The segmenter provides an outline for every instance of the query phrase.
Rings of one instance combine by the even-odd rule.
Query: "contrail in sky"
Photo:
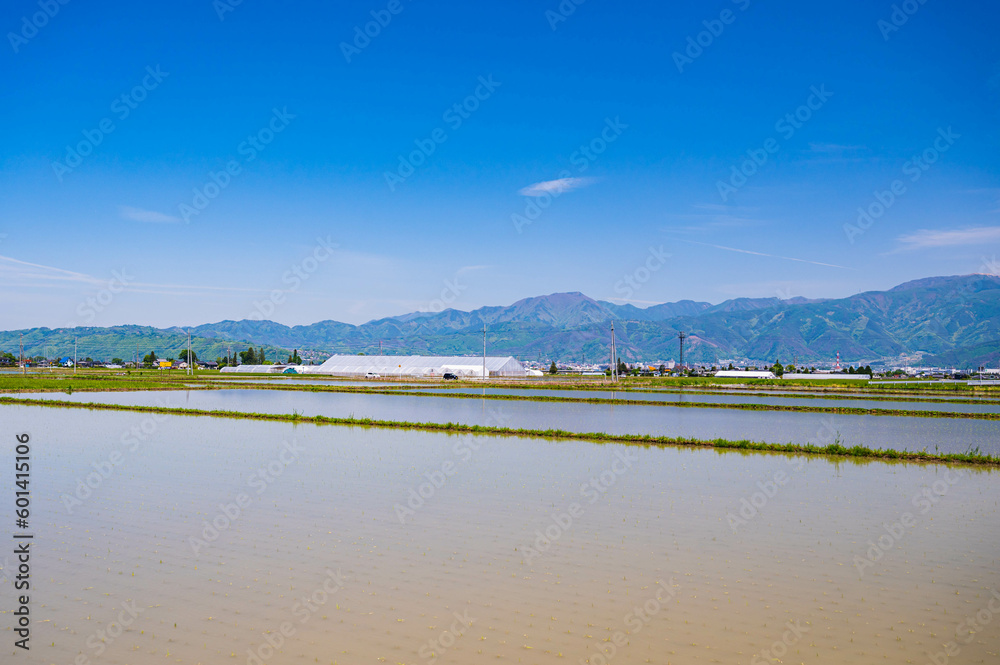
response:
[[[817,265],[842,269],[853,270],[852,268],[835,264],[826,263],[791,257],[770,254],[747,250],[712,244],[690,240],[678,239],[684,242],[701,245],[723,250],[765,257],[774,258]]]

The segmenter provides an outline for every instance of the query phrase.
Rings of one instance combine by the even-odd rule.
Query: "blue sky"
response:
[[[0,328],[139,323],[164,327],[260,316],[291,325],[332,319],[354,323],[415,310],[506,304],[527,296],[568,291],[639,305],[685,299],[717,301],[739,296],[840,297],[925,276],[997,271],[1000,252],[1000,45],[994,35],[1000,12],[996,3],[930,0],[898,4],[853,0],[832,4],[719,0],[715,2],[433,2],[414,0],[330,3],[211,0],[138,3],[10,0],[0,13],[0,116],[6,129],[0,159]]]

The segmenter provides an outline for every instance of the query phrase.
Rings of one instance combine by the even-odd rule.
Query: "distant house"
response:
[[[200,368],[211,369],[218,369],[218,363],[214,361],[202,361],[198,360],[197,364]]]

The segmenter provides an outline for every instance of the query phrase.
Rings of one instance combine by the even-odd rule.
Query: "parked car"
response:
[[[443,375],[443,379],[448,380],[456,380],[458,379],[457,375],[456,375],[452,373],[444,373]]]
[[[381,375],[377,373],[373,372],[367,372],[365,376],[366,379],[377,379],[381,378]]]

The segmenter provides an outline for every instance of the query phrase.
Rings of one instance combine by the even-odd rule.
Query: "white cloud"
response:
[[[519,194],[524,196],[537,197],[546,195],[559,194],[590,185],[597,180],[593,178],[563,178],[555,180],[539,182],[519,190]]]
[[[128,206],[120,206],[119,210],[123,219],[145,223],[182,223],[182,219],[154,211],[150,211]]]
[[[1000,225],[991,227],[980,227],[956,230],[919,230],[914,233],[902,236],[898,239],[902,244],[901,250],[912,250],[955,246],[976,245],[995,242],[1000,242]]]

